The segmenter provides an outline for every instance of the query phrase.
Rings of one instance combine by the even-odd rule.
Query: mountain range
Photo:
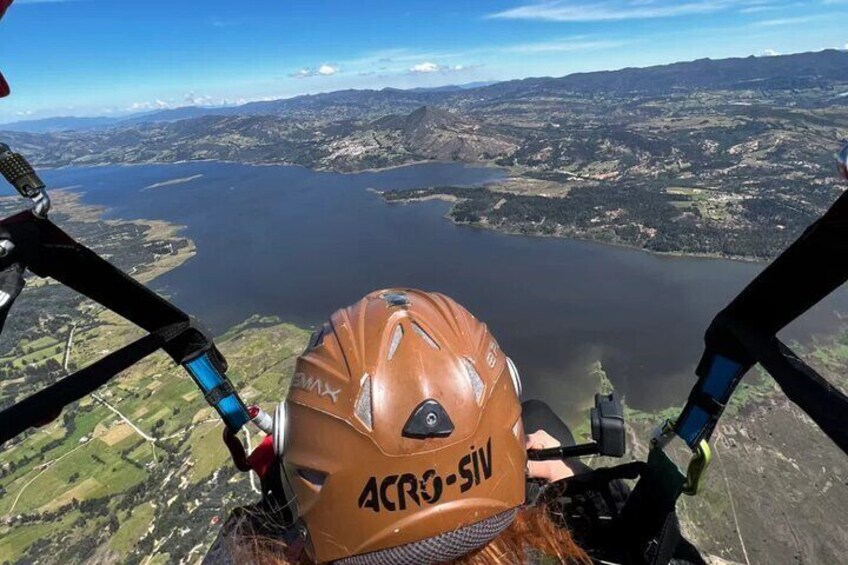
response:
[[[509,180],[496,186],[459,191],[447,186],[431,190],[459,200],[451,215],[457,221],[522,234],[578,237],[640,247],[651,251],[765,259],[775,255],[842,191],[834,179],[831,157],[848,133],[848,51],[830,50],[794,55],[695,61],[636,69],[575,74],[559,78],[532,78],[479,86],[416,90],[347,90],[219,108],[186,107],[132,116],[114,124],[85,119],[82,130],[41,133],[2,130],[0,137],[41,166],[88,165],[216,160],[263,164],[295,164],[317,169],[350,172],[435,160],[497,165],[507,169]]]
[[[114,127],[189,119],[209,115],[309,115],[334,107],[344,118],[391,111],[409,111],[426,104],[468,104],[472,101],[492,101],[503,98],[537,96],[547,94],[555,96],[570,93],[618,95],[663,95],[696,90],[772,90],[818,88],[829,91],[835,83],[844,82],[848,51],[826,50],[820,52],[779,56],[735,58],[715,60],[707,59],[648,67],[573,74],[558,78],[533,78],[491,83],[475,83],[430,88],[366,90],[347,90],[275,100],[252,102],[236,106],[216,107],[189,106],[135,114],[122,117],[57,117],[0,124],[0,131],[41,133]],[[831,92],[836,98],[844,92]]]

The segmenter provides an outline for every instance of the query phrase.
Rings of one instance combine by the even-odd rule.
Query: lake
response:
[[[156,280],[153,285],[218,333],[254,314],[271,314],[304,326],[316,326],[337,308],[352,303],[371,290],[392,286],[415,287],[449,294],[490,326],[505,352],[515,360],[522,374],[527,397],[544,397],[573,422],[576,407],[585,405],[597,384],[587,371],[591,361],[600,360],[612,381],[633,407],[652,409],[683,402],[693,382],[693,371],[702,350],[702,334],[714,314],[756,275],[763,265],[712,259],[670,257],[582,241],[514,236],[453,224],[444,217],[450,205],[440,201],[389,205],[369,189],[389,190],[451,185],[476,185],[504,178],[501,169],[445,164],[424,164],[377,172],[337,174],[290,166],[255,166],[210,162],[188,164],[70,168],[46,171],[42,175],[51,187],[80,185],[86,203],[107,206],[109,217],[162,219],[186,226],[185,234],[197,243],[198,256]],[[839,323],[836,311],[848,311],[848,296],[843,291],[794,324],[784,337],[806,339],[813,333],[833,331]]]

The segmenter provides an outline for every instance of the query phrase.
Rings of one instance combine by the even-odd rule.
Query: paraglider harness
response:
[[[0,445],[34,426],[43,425],[58,417],[64,407],[92,392],[135,363],[161,349],[186,370],[202,391],[207,402],[216,409],[229,429],[236,431],[249,419],[247,410],[226,375],[227,365],[223,356],[209,337],[189,316],[72,238],[48,219],[50,201],[44,185],[25,158],[0,142],[0,172],[22,196],[33,201],[33,208],[0,221],[0,331],[15,299],[23,287],[23,271],[27,270],[41,277],[50,277],[97,302],[147,331],[147,335],[117,350],[0,412]]]
[[[799,407],[844,451],[848,454],[848,398],[807,365],[775,336],[779,331],[848,280],[848,192],[716,316],[705,335],[706,348],[696,371],[698,379],[679,418],[663,422],[653,435],[648,460],[599,469],[548,485],[539,495],[539,500],[596,491],[609,501],[608,529],[622,542],[624,561],[657,565],[669,562],[681,537],[674,510],[680,494],[697,495],[711,458],[708,441],[740,380],[758,362],[777,382],[786,395]],[[258,414],[250,413],[226,376],[227,363],[212,341],[189,316],[70,237],[47,218],[50,202],[42,182],[23,157],[0,143],[0,173],[35,207],[0,221],[0,330],[22,286],[24,269],[42,277],[50,277],[92,299],[146,330],[148,334],[0,412],[0,445],[31,428],[56,419],[64,407],[97,389],[128,367],[160,349],[186,369],[225,422],[229,449],[244,452],[232,441],[237,430]],[[597,396],[592,418],[594,443],[530,451],[528,457],[535,460],[566,459],[595,453],[621,457],[625,452],[623,416],[618,398]],[[694,454],[684,474],[663,450],[674,437],[682,438]],[[612,498],[609,485],[620,478],[640,479],[621,508]],[[848,178],[848,147],[839,155],[841,172]],[[236,457],[240,470],[256,469],[256,462]]]
[[[825,214],[805,230],[799,238],[765,269],[725,308],[714,318],[705,335],[705,349],[696,370],[697,380],[678,419],[663,421],[652,435],[647,462],[633,462],[608,468],[602,468],[548,485],[538,497],[544,502],[559,497],[578,497],[587,492],[600,492],[611,515],[607,517],[607,532],[622,543],[620,556],[627,563],[659,565],[670,562],[681,538],[675,510],[677,500],[683,494],[694,496],[700,492],[712,456],[708,441],[741,379],[757,363],[776,381],[785,395],[811,418],[816,424],[844,453],[848,454],[848,396],[832,385],[777,338],[776,334],[848,280],[848,192],[844,192]],[[616,399],[596,397],[596,409],[591,413],[594,443],[527,452],[533,460],[565,459],[593,453],[612,456],[623,456],[624,429],[616,421],[624,416]],[[693,455],[684,474],[664,450],[676,436],[683,439]],[[620,479],[638,479],[638,482],[620,509],[613,499],[609,485]],[[840,173],[848,179],[848,148],[847,144],[837,157]],[[596,423],[603,420],[604,405],[610,422],[606,428]]]

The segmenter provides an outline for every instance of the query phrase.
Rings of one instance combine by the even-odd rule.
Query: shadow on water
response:
[[[255,313],[279,315],[283,319],[307,326],[318,324],[335,309],[352,302],[371,290],[391,286],[408,286],[448,293],[489,324],[504,350],[515,359],[523,375],[528,396],[547,398],[565,415],[584,403],[596,386],[586,367],[599,359],[615,385],[635,408],[651,409],[682,401],[691,385],[693,370],[701,351],[703,331],[714,314],[761,269],[762,265],[721,260],[668,257],[581,241],[520,237],[455,225],[443,218],[450,206],[442,201],[389,205],[367,188],[386,190],[445,185],[474,185],[503,178],[502,170],[449,164],[418,165],[380,172],[345,175],[285,166],[252,166],[209,162],[187,164],[52,170],[44,174],[52,187],[81,185],[87,203],[108,206],[111,217],[163,219],[186,226],[186,234],[196,242],[199,255],[154,283],[219,333]],[[786,337],[798,338],[833,330],[838,323],[835,310],[848,311],[848,296],[843,291],[792,326]],[[198,175],[186,182],[144,190],[151,184]]]

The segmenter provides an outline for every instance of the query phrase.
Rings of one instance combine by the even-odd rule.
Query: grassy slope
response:
[[[752,371],[738,389],[711,441],[714,456],[703,492],[695,497],[682,497],[677,508],[687,536],[706,552],[738,563],[839,563],[848,552],[848,533],[844,527],[844,510],[848,505],[848,464],[843,453],[796,407],[785,398],[772,380],[759,371]],[[821,340],[806,348],[794,347],[796,351],[833,383],[845,390],[848,382],[848,336],[847,332],[835,338]],[[648,414],[628,409],[630,457],[645,458],[646,440],[655,426],[665,418],[678,416],[679,408],[675,407],[658,414]],[[684,468],[690,454],[681,441],[671,446],[673,457]]]
[[[4,446],[0,459],[0,562],[29,561],[37,556],[52,562],[77,561],[93,555],[108,562],[124,562],[132,554],[157,554],[151,562],[169,562],[167,537],[150,524],[191,520],[188,515],[208,510],[211,515],[222,515],[226,497],[208,492],[232,482],[231,490],[241,501],[250,491],[244,476],[226,477],[226,483],[215,485],[214,476],[232,467],[220,438],[221,425],[188,376],[160,354],[143,361],[98,391],[99,397],[130,419],[140,430],[161,441],[145,441],[104,404],[90,397],[65,409],[65,417],[28,434],[24,440]],[[271,318],[253,318],[229,331],[218,343],[234,368],[229,376],[251,401],[275,402],[284,395],[295,357],[305,345],[309,333]],[[80,367],[139,336],[141,332],[116,316],[83,304],[77,308],[78,326],[70,359]],[[49,359],[63,360],[66,326],[56,335],[45,335],[39,330],[13,344],[27,355],[0,359],[18,369],[25,363],[43,364]],[[192,256],[195,248],[190,243],[174,255],[157,255],[153,262],[134,265],[136,276],[144,282],[181,264]],[[56,199],[72,222],[99,222],[99,210],[80,204],[75,195],[59,192]],[[144,222],[146,240],[153,243],[179,238],[177,228],[161,222]],[[188,536],[202,547],[203,539],[216,531],[208,518]],[[40,281],[32,280],[24,292],[45,286]],[[184,500],[193,486],[193,500]],[[147,545],[142,550],[137,547],[143,539]]]
[[[11,505],[16,504],[12,516],[54,509],[76,498],[80,500],[120,495],[133,486],[142,483],[155,472],[175,463],[171,470],[188,469],[187,477],[192,484],[208,481],[215,472],[232,465],[221,439],[221,425],[181,369],[173,368],[165,358],[158,357],[135,367],[99,391],[100,395],[148,434],[157,437],[177,436],[163,442],[179,453],[174,461],[162,462],[162,448],[153,446],[133,433],[111,445],[101,440],[109,431],[124,424],[110,411],[99,403],[90,403],[91,412],[77,411],[74,420],[76,431],[57,447],[46,452],[44,460],[34,461],[1,482],[7,492],[0,499],[0,516],[9,516]],[[235,369],[230,375],[240,389],[249,388],[257,398],[267,403],[283,398],[295,357],[306,344],[308,333],[294,326],[266,321],[244,325],[218,344]],[[121,533],[108,540],[112,559],[120,561],[146,533],[155,512],[151,512],[151,502],[169,499],[182,488],[177,480],[134,505],[133,513],[117,512]],[[37,540],[46,537],[59,539],[70,533],[71,521],[61,519],[0,526],[0,545],[4,559],[14,562]],[[61,425],[54,424],[2,453],[0,464],[23,459],[25,455],[37,453],[45,438],[57,436]],[[94,536],[105,520],[89,521]],[[83,435],[91,439],[85,443],[78,444]],[[157,428],[155,423],[162,418],[166,423]],[[159,463],[153,458],[154,449],[159,453]],[[40,466],[51,461],[56,462],[45,469]],[[69,481],[73,474],[79,475],[74,482]]]

